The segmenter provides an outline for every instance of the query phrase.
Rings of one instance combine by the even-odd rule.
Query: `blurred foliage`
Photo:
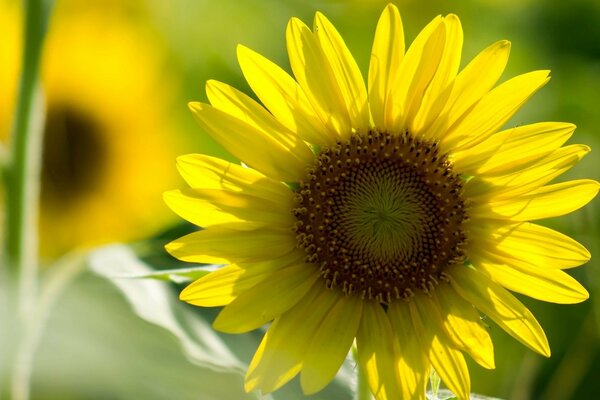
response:
[[[191,100],[206,100],[203,87],[208,78],[224,81],[252,95],[236,62],[235,46],[241,42],[289,70],[285,46],[285,26],[292,15],[310,23],[316,10],[322,11],[335,23],[366,76],[374,28],[386,1],[332,0],[214,0],[58,0],[44,59],[48,104],[47,131],[57,131],[56,125],[75,126],[77,132],[87,132],[92,138],[81,145],[82,135],[70,140],[73,165],[67,165],[70,186],[81,182],[90,191],[82,198],[61,199],[42,207],[43,243],[50,258],[77,246],[144,238],[166,227],[170,215],[161,202],[160,191],[184,185],[176,176],[174,155],[195,152],[232,158],[196,126],[185,104]],[[85,272],[66,289],[49,318],[34,365],[33,399],[175,398],[229,399],[256,398],[243,393],[241,371],[224,372],[193,359],[173,334],[137,317],[122,291],[122,284],[158,285],[171,296],[167,303],[198,325],[209,324],[218,310],[193,308],[175,302],[180,286],[171,283],[112,277],[120,290],[103,279]],[[511,58],[503,79],[536,69],[552,69],[552,81],[509,122],[511,126],[541,121],[569,121],[579,125],[572,142],[589,144],[594,151],[563,178],[600,178],[600,112],[600,4],[597,0],[552,1],[538,0],[506,0],[432,1],[404,0],[395,2],[401,11],[408,41],[435,15],[453,12],[460,16],[465,33],[463,65],[488,44],[503,38],[513,41]],[[588,265],[570,272],[588,288],[592,298],[583,304],[568,306],[547,304],[523,298],[545,329],[554,355],[548,360],[532,353],[492,324],[490,329],[496,348],[496,371],[487,371],[470,361],[474,392],[511,399],[593,399],[600,390],[600,264],[595,260],[600,253],[598,199],[581,211],[545,223],[581,241],[596,257]],[[19,47],[17,1],[0,0],[0,140],[7,138],[14,98]],[[161,246],[193,228],[181,225],[133,246],[144,262],[160,270],[191,267],[167,257]],[[230,349],[240,364],[247,363],[259,342],[262,332],[245,335],[223,335],[207,330]],[[314,399],[349,398],[342,379]],[[297,381],[272,397],[279,399],[300,399]],[[47,156],[56,153],[64,160],[65,148],[47,141]],[[61,197],[76,188],[57,183]],[[10,310],[10,303],[0,305],[0,321]],[[96,272],[109,277],[114,270],[96,266]],[[207,339],[197,333],[187,334],[196,342]],[[0,374],[6,375],[7,366],[0,362]],[[50,164],[45,164],[44,174],[50,173]]]

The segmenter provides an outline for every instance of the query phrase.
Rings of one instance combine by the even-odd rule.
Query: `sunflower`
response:
[[[554,303],[578,303],[588,298],[587,290],[562,270],[588,262],[591,254],[581,245],[565,235],[529,221],[564,215],[588,203],[599,191],[599,183],[587,179],[548,183],[577,163],[590,149],[583,145],[562,146],[576,128],[570,123],[546,122],[499,130],[549,78],[549,71],[533,71],[495,85],[507,64],[510,43],[502,40],[484,49],[459,73],[463,33],[457,15],[437,16],[421,31],[405,53],[402,21],[395,5],[386,6],[377,25],[366,86],[357,65],[338,32],[322,13],[316,13],[312,30],[295,17],[287,25],[287,47],[294,79],[278,66],[246,47],[238,46],[238,59],[244,76],[264,107],[234,88],[213,80],[205,85],[210,104],[189,103],[200,125],[245,165],[238,165],[205,155],[189,155],[178,158],[178,169],[191,188],[165,193],[166,203],[179,215],[204,229],[171,242],[166,249],[179,260],[226,265],[187,286],[180,295],[181,300],[202,307],[225,306],[214,322],[215,329],[229,333],[243,333],[271,323],[247,371],[245,390],[275,391],[298,374],[304,394],[316,393],[331,381],[355,341],[358,364],[364,369],[371,392],[379,399],[424,399],[428,375],[433,368],[449,389],[462,399],[469,398],[470,382],[464,352],[485,368],[494,368],[493,343],[479,313],[485,314],[521,343],[544,356],[551,355],[546,336],[531,312],[509,290]]]
[[[40,217],[41,250],[44,256],[53,257],[74,247],[95,245],[106,242],[139,239],[163,227],[171,218],[164,209],[160,196],[166,185],[175,185],[177,176],[161,166],[179,154],[178,145],[165,134],[176,129],[167,117],[168,99],[174,88],[161,75],[164,51],[149,34],[141,33],[140,26],[126,20],[113,10],[108,10],[102,5],[82,5],[72,1],[64,1],[57,5],[47,39],[41,67],[42,83],[46,99]],[[0,138],[7,138],[14,104],[18,71],[21,10],[14,4],[3,5],[1,30],[8,46],[2,46],[1,79],[11,85],[2,86],[0,104]],[[137,109],[141,113],[132,119],[131,109]],[[147,102],[149,97],[155,97],[155,101]]]

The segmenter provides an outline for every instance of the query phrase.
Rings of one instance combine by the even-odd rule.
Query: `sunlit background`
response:
[[[184,185],[176,173],[175,156],[187,153],[205,153],[232,159],[196,125],[186,106],[189,100],[205,101],[204,84],[208,79],[222,80],[252,95],[236,62],[236,45],[241,42],[289,70],[285,45],[285,27],[289,18],[295,15],[308,23],[319,9],[336,25],[366,76],[375,24],[387,1],[329,0],[56,0],[40,68],[46,102],[40,219],[41,273],[47,275],[61,257],[111,243],[124,242],[156,270],[183,266],[163,254],[162,245],[191,227],[175,225],[177,219],[162,203],[161,192]],[[233,358],[247,363],[260,340],[261,332],[237,336],[215,334],[201,322],[212,320],[216,310],[194,310],[176,302],[179,285],[155,281],[165,299],[125,298],[123,291],[136,292],[139,280],[119,277],[119,262],[94,265],[94,258],[56,295],[40,338],[32,369],[32,399],[231,399],[258,398],[242,391],[243,371],[211,365],[210,357],[222,360],[230,353],[213,348],[228,345]],[[500,38],[512,41],[511,57],[503,79],[537,69],[552,69],[552,80],[508,124],[512,126],[542,121],[568,121],[579,126],[571,142],[589,144],[594,151],[563,179],[584,177],[600,180],[600,1],[503,0],[435,1],[395,1],[401,12],[408,41],[436,14],[458,13],[465,33],[463,65],[481,50]],[[543,222],[583,242],[595,258],[586,266],[570,271],[591,293],[590,301],[577,305],[553,305],[523,298],[545,329],[553,352],[550,360],[532,353],[490,322],[497,368],[489,372],[470,361],[474,392],[506,399],[592,399],[600,392],[600,289],[599,200],[582,209],[562,218]],[[20,67],[22,12],[19,1],[0,0],[0,140],[6,144],[13,118]],[[8,382],[12,369],[4,356],[10,336],[0,324],[0,382]],[[343,378],[312,399],[350,399]],[[303,399],[297,381],[273,397],[277,399]],[[7,384],[0,386],[0,399],[9,395]],[[167,303],[175,309],[173,316],[163,308]],[[0,318],[11,310],[0,305]]]

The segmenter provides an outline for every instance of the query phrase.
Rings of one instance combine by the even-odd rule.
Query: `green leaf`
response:
[[[430,383],[432,395],[436,397],[438,396],[439,388],[441,381],[440,377],[434,369],[433,368],[430,374]]]
[[[446,389],[439,389],[435,395],[432,391],[427,391],[426,396],[427,400],[458,400],[458,398],[450,391]],[[477,394],[471,393],[470,396],[470,400],[502,400],[498,398],[485,396]]]
[[[193,363],[217,370],[237,371],[241,374],[245,374],[245,365],[229,349],[207,322],[197,317],[181,303],[175,301],[176,296],[166,283],[155,280],[129,279],[133,277],[143,277],[156,273],[137,258],[132,250],[124,245],[112,245],[98,249],[90,254],[89,261],[92,271],[113,283],[124,295],[137,315],[144,320],[168,330],[177,337],[187,358]]]
[[[112,278],[150,279],[154,279],[164,281],[168,281],[179,284],[190,282],[198,279],[217,269],[219,265],[204,265],[204,266],[185,268],[172,269],[164,270],[160,270],[142,274],[137,274],[133,273],[120,276],[115,276]]]

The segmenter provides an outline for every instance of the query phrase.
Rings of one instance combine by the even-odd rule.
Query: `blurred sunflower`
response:
[[[548,70],[526,73],[495,86],[507,63],[510,43],[502,40],[483,50],[459,73],[463,36],[460,21],[455,15],[439,16],[425,27],[405,53],[403,28],[397,7],[389,4],[381,15],[375,34],[367,85],[339,33],[323,15],[317,12],[312,30],[294,17],[287,26],[287,49],[295,79],[264,57],[240,45],[237,57],[247,81],[266,108],[227,84],[209,80],[206,91],[211,104],[189,104],[200,125],[249,167],[245,167],[204,155],[190,155],[179,158],[178,169],[192,188],[165,193],[166,203],[183,218],[205,228],[168,244],[167,250],[176,257],[189,262],[229,264],[187,286],[180,299],[198,306],[225,306],[214,322],[215,329],[230,333],[248,332],[272,321],[250,365],[246,378],[246,390],[274,391],[299,373],[301,386],[307,395],[321,390],[334,377],[354,341],[370,387],[378,399],[424,399],[427,378],[432,367],[459,398],[469,399],[470,381],[463,351],[485,368],[494,368],[493,341],[480,319],[478,309],[524,345],[545,356],[551,355],[545,333],[529,310],[508,289],[545,301],[574,304],[588,298],[587,290],[562,270],[584,264],[591,256],[583,246],[560,233],[528,221],[568,214],[589,202],[599,190],[599,183],[587,179],[548,184],[590,152],[586,145],[562,146],[576,128],[570,123],[544,122],[498,131],[536,91],[548,82]]]
[[[122,241],[145,237],[163,226],[170,218],[162,206],[161,193],[165,185],[175,184],[176,176],[162,166],[177,154],[177,143],[168,135],[177,129],[165,116],[173,88],[165,80],[161,70],[165,52],[151,34],[141,26],[109,12],[100,5],[85,7],[67,1],[59,3],[52,21],[44,52],[41,70],[46,106],[42,176],[40,222],[41,249],[44,256],[54,256],[76,246],[89,246],[109,241]],[[0,76],[3,82],[0,109],[1,138],[7,138],[14,107],[20,52],[20,11],[14,2],[2,15],[1,27],[3,40]]]

